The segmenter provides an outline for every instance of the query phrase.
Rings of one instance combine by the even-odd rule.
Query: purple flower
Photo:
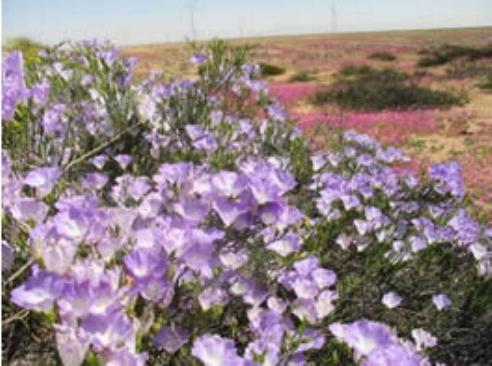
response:
[[[118,348],[120,349],[106,353],[104,358],[106,366],[144,366],[148,358],[148,353],[143,353],[137,354],[133,352],[126,348]]]
[[[384,162],[388,163],[392,163],[400,160],[403,159],[403,154],[401,150],[397,148],[393,147],[387,147],[389,148],[385,149],[378,150],[376,155],[378,159]]]
[[[297,277],[290,282],[290,286],[296,294],[298,298],[305,299],[311,299],[316,297],[319,293],[319,289],[315,282],[307,278]]]
[[[274,120],[279,121],[285,121],[288,117],[286,110],[279,104],[278,103],[274,103],[270,105],[269,105],[267,109],[268,116]]]
[[[57,231],[60,235],[68,239],[81,241],[88,233],[91,224],[89,216],[83,209],[74,207],[70,207],[66,210],[64,210],[55,215],[53,220]]]
[[[205,53],[197,52],[199,53],[195,53],[190,59],[191,64],[200,65],[208,61],[208,57]]]
[[[414,340],[416,345],[417,351],[421,351],[427,348],[431,348],[437,345],[437,338],[433,336],[428,332],[421,328],[417,328],[419,329],[414,329],[410,332]]]
[[[225,171],[221,171],[213,176],[211,181],[213,186],[221,195],[229,197],[236,197],[240,195],[246,188],[246,181],[244,177],[234,172]]]
[[[141,176],[137,177],[129,175],[122,175],[115,179],[117,184],[112,187],[112,196],[116,201],[120,202],[124,202],[129,199],[136,201],[138,201],[144,197],[148,193],[151,188],[149,180],[147,177]]]
[[[456,213],[451,219],[448,223],[448,226],[455,230],[455,240],[461,245],[470,245],[476,241],[480,233],[480,227],[479,223],[471,218],[468,214],[465,209],[459,209]]]
[[[35,85],[30,89],[29,93],[34,102],[41,105],[46,104],[48,101],[50,91],[51,87],[50,83],[46,80],[43,81]]]
[[[223,222],[226,227],[231,226],[236,220],[239,216],[247,212],[249,208],[245,204],[238,202],[234,202],[227,198],[223,197],[219,197],[219,198],[213,201],[212,205],[214,209],[217,213]]]
[[[384,324],[363,319],[348,324],[334,323],[329,326],[329,330],[340,340],[346,343],[350,347],[354,349],[358,355],[365,356],[369,355],[375,349],[387,347],[397,342],[397,338],[388,326]]]
[[[291,312],[298,318],[302,321],[307,322],[311,324],[316,324],[318,321],[318,312],[316,308],[316,303],[311,299],[297,299],[292,303],[291,308]],[[333,310],[333,306],[331,309],[321,309],[322,314],[331,312]]]
[[[60,296],[63,290],[65,283],[57,274],[41,270],[36,265],[33,268],[31,277],[21,285],[13,290],[12,289],[11,296],[12,302],[19,306],[30,310],[43,311],[50,311],[52,308],[54,303]]]
[[[109,159],[106,155],[98,155],[94,157],[89,161],[98,169],[102,169],[106,163]]]
[[[238,355],[233,341],[216,335],[206,334],[195,340],[191,352],[192,355],[202,361],[205,366],[236,366],[243,365],[243,360]]]
[[[91,342],[96,350],[100,351],[106,348],[116,348],[118,345],[126,343],[133,343],[135,332],[134,327],[128,316],[118,310],[117,312],[101,315],[91,315],[84,320],[81,325],[81,329],[88,334]]]
[[[189,333],[184,329],[177,326],[172,325],[170,326],[163,326],[155,337],[154,340],[154,345],[159,348],[163,348],[166,352],[171,354],[176,352],[184,345],[189,341]]]
[[[442,194],[446,194],[448,193],[455,197],[462,198],[466,192],[464,184],[462,177],[462,172],[461,165],[456,162],[449,162],[447,163],[437,164],[433,165],[429,168],[428,173],[431,179],[433,179],[436,183],[435,187],[436,191]]]
[[[205,129],[202,125],[194,124],[189,124],[185,126],[185,130],[188,136],[191,140],[196,140],[201,138],[206,134],[206,130]]]
[[[337,276],[335,272],[331,270],[323,268],[317,268],[312,271],[311,275],[314,281],[317,285],[319,289],[323,289],[335,285],[337,281]]]
[[[110,66],[118,59],[120,54],[120,50],[118,48],[114,48],[110,48],[102,49],[97,51],[97,56],[103,60],[104,60],[107,65]]]
[[[71,317],[84,318],[89,315],[103,315],[119,306],[118,292],[111,280],[110,276],[106,274],[99,274],[97,279],[74,279],[66,285],[58,303],[61,313]]]
[[[133,159],[130,155],[124,154],[119,154],[114,157],[114,159],[119,165],[122,169],[126,169],[128,166],[133,160]]]
[[[251,361],[251,363],[247,365],[255,366],[259,364],[252,361],[260,359],[262,360],[262,365],[278,365],[279,363],[280,350],[278,346],[274,344],[268,342],[262,339],[258,339],[249,343],[245,351],[245,358]]]
[[[30,232],[30,242],[32,249],[34,255],[42,258],[45,268],[50,271],[60,274],[64,274],[69,268],[72,263],[78,248],[77,243],[59,236],[53,225],[48,224],[46,225],[39,225]]]
[[[432,301],[436,308],[440,311],[448,307],[452,304],[452,302],[447,295],[443,294],[434,294],[432,297]]]
[[[305,258],[301,260],[296,261],[293,265],[294,269],[302,276],[308,276],[312,274],[310,273],[319,267],[319,259],[313,255],[310,255]]]
[[[409,238],[410,243],[412,252],[416,253],[424,249],[428,246],[428,244],[426,240],[418,236],[413,236]]]
[[[218,285],[212,285],[204,290],[198,297],[198,300],[202,310],[207,311],[213,306],[217,305],[222,306],[227,303],[229,298],[226,292]]]
[[[213,254],[215,250],[214,241],[222,238],[223,236],[222,232],[212,231],[204,231],[197,229],[193,229],[189,235],[187,245],[181,257],[182,261],[191,269],[195,271],[205,278],[211,278],[213,275],[213,269],[217,264]]]
[[[58,138],[64,134],[66,125],[68,120],[65,114],[67,110],[66,105],[58,103],[51,106],[45,110],[42,120],[42,124],[44,132],[48,135]]]
[[[130,254],[126,255],[123,261],[126,269],[136,281],[145,281],[151,277],[158,277],[163,275],[166,270],[166,260],[163,253],[161,251],[151,248],[150,249],[144,248],[138,248],[133,250]]]
[[[209,204],[205,203],[198,200],[188,199],[182,199],[174,204],[173,207],[174,211],[180,215],[180,216],[189,221],[199,223],[206,217],[209,211]]]
[[[82,364],[89,349],[90,343],[87,335],[82,332],[78,332],[76,328],[66,324],[55,325],[56,335],[56,341],[58,353],[64,365],[71,365],[78,366]]]
[[[222,265],[226,268],[230,269],[235,270],[241,267],[247,262],[249,257],[247,251],[245,250],[234,251],[230,249],[226,248],[219,253],[219,258]]]
[[[2,272],[8,272],[12,266],[14,262],[15,258],[14,252],[14,248],[9,244],[6,241],[2,240],[2,252],[1,256],[2,264]]]
[[[387,307],[387,308],[392,309],[399,306],[402,300],[402,298],[395,292],[389,292],[383,295],[381,302]]]
[[[39,224],[43,222],[48,212],[49,208],[44,202],[34,198],[25,197],[21,197],[16,199],[11,207],[11,212],[13,217],[18,221],[25,222],[32,219],[35,223]]]
[[[37,193],[42,197],[46,196],[53,188],[61,175],[61,170],[57,167],[44,167],[31,170],[24,179],[23,183],[36,189]]]
[[[362,366],[396,366],[394,365],[403,366],[420,366],[427,365],[422,358],[422,357],[408,347],[396,343],[394,344],[389,344],[383,347],[378,347],[368,355],[361,365]]]
[[[321,332],[321,331],[307,328],[309,329],[304,330],[300,336],[302,342],[295,351],[295,353],[305,352],[311,350],[318,350],[322,348],[325,342],[325,336]]]
[[[344,194],[340,196],[340,198],[344,206],[345,210],[358,209],[361,205],[361,203],[358,197],[354,195],[348,194]]]
[[[267,247],[268,249],[273,251],[283,257],[287,256],[295,252],[299,251],[301,244],[301,239],[298,234],[292,232],[288,232],[288,233],[281,237],[281,238],[274,241],[268,244]]]
[[[330,314],[335,310],[334,301],[338,299],[338,295],[336,291],[328,290],[323,290],[318,296],[314,304],[314,308],[316,312],[316,316],[317,320],[321,320],[326,316]]]
[[[167,306],[171,301],[174,294],[174,287],[171,281],[164,275],[159,275],[161,276],[154,275],[143,283],[142,282],[142,287],[140,292],[143,298],[149,302],[158,303],[162,306]],[[139,288],[140,286],[136,287]]]
[[[175,184],[179,185],[183,183],[188,176],[192,173],[193,165],[185,162],[173,164],[162,164],[159,169],[157,174],[152,178],[156,183],[160,185],[166,185],[166,183]]]
[[[27,96],[27,91],[25,86],[22,53],[15,51],[17,52],[12,52],[2,60],[2,121],[11,120],[14,116],[17,103],[24,100]]]
[[[108,181],[108,177],[106,174],[97,172],[92,172],[94,173],[88,173],[83,179],[81,183],[84,188],[89,189],[101,190],[106,184]]]
[[[272,296],[268,298],[267,303],[268,308],[280,314],[284,313],[287,308],[288,304],[288,303],[280,298],[275,296]]]

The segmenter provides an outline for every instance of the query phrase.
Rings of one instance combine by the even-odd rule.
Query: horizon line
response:
[[[183,40],[169,41],[160,41],[128,43],[124,43],[113,42],[109,39],[114,44],[119,47],[152,46],[152,45],[179,44],[185,43],[189,41],[200,42],[206,42],[215,39],[221,39],[235,41],[261,39],[289,37],[329,36],[337,36],[363,34],[387,33],[410,32],[440,31],[461,30],[476,30],[492,28],[492,24],[483,24],[481,25],[474,25],[424,28],[396,28],[372,30],[339,31],[335,32],[314,32],[280,33],[276,33],[261,35],[253,35],[240,37],[236,36],[226,37],[228,36],[200,37],[192,38],[188,36],[183,36]],[[16,35],[2,39],[2,47],[12,40],[25,38],[40,44],[49,46],[65,42],[78,41],[83,39],[67,39],[52,43],[44,43],[25,35]],[[100,39],[108,39],[103,37]]]

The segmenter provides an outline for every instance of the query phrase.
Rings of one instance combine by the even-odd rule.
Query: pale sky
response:
[[[492,25],[492,0],[280,0],[2,0],[2,40],[18,36],[26,36],[40,42],[51,44],[68,39],[75,40],[97,38],[109,39],[119,45],[181,41],[188,37],[193,38],[191,13],[194,17],[195,37],[201,39],[216,37],[229,38],[264,35],[322,33],[335,30],[339,32],[460,27],[468,27]]]

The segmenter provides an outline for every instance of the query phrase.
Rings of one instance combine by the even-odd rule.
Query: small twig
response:
[[[10,283],[20,276],[34,263],[34,259],[31,258],[28,262],[27,262],[14,273],[8,278],[7,282]]]
[[[26,309],[22,310],[8,318],[2,321],[3,325],[6,325],[14,321],[18,320],[22,320],[28,316],[29,314],[29,310],[24,310]]]
[[[119,141],[120,139],[134,128],[140,126],[138,125],[143,125],[143,122],[138,122],[138,123],[125,129],[106,142],[100,145],[87,153],[76,159],[68,163],[64,168],[64,172],[68,171],[74,166],[82,162],[112,145]]]

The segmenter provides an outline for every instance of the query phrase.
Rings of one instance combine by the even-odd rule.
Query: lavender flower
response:
[[[191,352],[193,356],[201,360],[205,366],[235,366],[243,364],[243,360],[238,355],[233,341],[216,335],[206,334],[198,338],[194,343]]]
[[[171,326],[163,326],[155,337],[154,340],[154,345],[159,348],[163,348],[166,352],[171,354],[177,352],[181,347],[187,343],[189,339],[189,335],[187,331],[182,328],[173,325]]]
[[[126,169],[128,166],[133,160],[133,159],[130,155],[124,154],[119,154],[114,157],[114,159],[119,165],[122,169]]]
[[[349,324],[334,323],[329,326],[329,330],[340,340],[341,340],[354,349],[358,355],[365,356],[369,355],[373,350],[387,347],[397,342],[397,338],[387,325],[363,319]]]
[[[410,332],[414,340],[416,345],[417,351],[421,351],[427,348],[429,348],[433,347],[437,345],[437,338],[433,336],[428,332],[421,328],[417,328],[419,329],[414,329]]]
[[[25,282],[11,292],[11,300],[17,305],[30,310],[43,311],[49,311],[52,309],[54,302],[61,296],[65,284],[62,278],[55,274],[41,270],[35,266],[33,268],[31,277]]]
[[[392,309],[399,306],[402,300],[402,299],[397,293],[393,292],[387,292],[382,298],[382,302],[387,308]]]
[[[17,103],[25,100],[27,93],[24,80],[23,60],[22,53],[18,52],[12,52],[2,60],[2,121],[6,121],[11,120],[14,116]]]
[[[432,301],[435,306],[439,311],[451,306],[452,303],[448,296],[444,294],[434,294],[432,297]]]
[[[14,254],[14,248],[9,244],[6,241],[2,240],[2,273],[8,272],[12,266],[13,264],[15,259]]]
[[[40,197],[43,197],[50,193],[54,187],[57,181],[61,175],[61,170],[57,167],[43,167],[41,168],[37,168],[30,171],[25,178],[23,182],[27,185],[35,188]]]
[[[370,353],[367,358],[363,361],[362,366],[391,366],[395,365],[402,366],[422,366],[428,364],[421,356],[409,348],[399,344],[391,344],[385,347],[379,347]]]
[[[430,177],[436,182],[436,190],[440,193],[445,194],[449,193],[453,196],[460,198],[464,196],[465,192],[464,184],[462,178],[461,169],[461,165],[456,162],[448,162],[450,163],[436,164],[430,167],[428,173]]]
[[[190,60],[191,63],[196,65],[200,65],[204,63],[208,60],[208,56],[204,53],[203,53],[200,52],[193,55]]]

